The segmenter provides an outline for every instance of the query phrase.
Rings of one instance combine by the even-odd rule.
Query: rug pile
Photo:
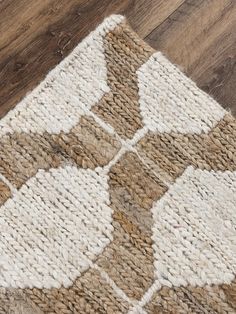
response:
[[[142,41],[130,28],[122,16],[114,15],[108,18],[77,47],[73,52],[48,74],[45,80],[0,121],[0,313],[28,314],[115,313],[143,314],[158,313],[236,313],[236,142],[236,120],[209,96],[202,91],[161,53],[155,51]]]

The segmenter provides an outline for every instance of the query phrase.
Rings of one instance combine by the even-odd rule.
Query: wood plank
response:
[[[172,13],[182,4],[184,3],[184,0],[167,1],[165,0],[140,0],[136,1],[130,1],[130,4],[123,13],[125,14],[134,30],[143,38],[145,37],[154,29],[159,25]]]
[[[28,0],[6,0],[0,3],[0,117],[6,114],[9,109],[15,106],[20,99],[43,79],[50,69],[58,63],[92,30],[102,21],[104,17],[114,13],[121,13],[126,15],[134,29],[138,31],[141,36],[145,36],[158,25],[162,23],[184,0],[176,0],[168,3],[164,0],[148,0],[149,5],[147,7],[147,1],[141,0],[136,1],[128,0],[114,1],[116,0],[104,0],[100,1],[92,0],[47,0],[43,1],[39,0],[30,1],[30,6]]]
[[[234,114],[236,114],[236,94],[234,90],[236,81],[236,22],[235,18],[236,14],[236,2],[233,0],[213,0],[209,1],[203,0],[188,0],[182,5],[159,26],[150,34],[146,37],[146,41],[156,49],[163,51],[170,59],[173,62],[180,65],[183,70],[203,89],[210,94],[224,106],[231,109]]]
[[[32,1],[30,5],[28,0],[22,0],[18,1],[16,6],[16,1],[7,0],[0,3],[0,52],[1,62],[8,55],[14,52],[15,53],[23,48],[30,43],[33,38],[38,34],[44,30],[51,24],[63,17],[75,4],[75,0],[62,1],[64,0],[44,0],[46,1],[36,0]]]

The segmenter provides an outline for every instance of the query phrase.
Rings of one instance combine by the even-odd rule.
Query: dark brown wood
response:
[[[236,114],[236,95],[235,91],[236,85],[236,4],[235,0],[212,0],[208,1],[204,0],[187,0],[161,24],[146,37],[146,41],[155,48],[164,52],[174,63],[179,64],[184,71],[198,84],[198,86],[210,94],[224,106]]]
[[[235,94],[233,88],[235,81],[235,60],[234,55],[235,49],[235,4],[234,0],[189,1],[179,0],[168,1],[164,0],[46,0],[5,0],[0,2],[0,118],[16,105],[19,100],[42,80],[50,69],[58,63],[93,29],[107,16],[113,13],[120,13],[126,15],[132,27],[155,48],[163,50],[170,58],[174,62],[178,63],[187,73],[197,81],[198,85],[210,93],[224,105],[235,109]]]

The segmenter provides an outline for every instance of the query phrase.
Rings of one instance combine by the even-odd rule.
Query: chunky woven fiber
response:
[[[28,314],[121,313],[137,314],[158,313],[236,313],[236,140],[236,120],[209,96],[197,88],[195,84],[161,54],[148,46],[130,29],[122,16],[112,16],[107,19],[79,45],[64,61],[48,74],[45,80],[0,121],[0,313]]]

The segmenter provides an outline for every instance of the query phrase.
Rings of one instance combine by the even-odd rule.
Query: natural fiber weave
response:
[[[155,52],[137,37],[121,16],[112,16],[107,19],[77,47],[62,63],[55,68],[35,90],[24,98],[0,123],[0,313],[28,314],[113,313],[236,313],[236,140],[236,120],[211,98],[199,89],[159,52]]]

